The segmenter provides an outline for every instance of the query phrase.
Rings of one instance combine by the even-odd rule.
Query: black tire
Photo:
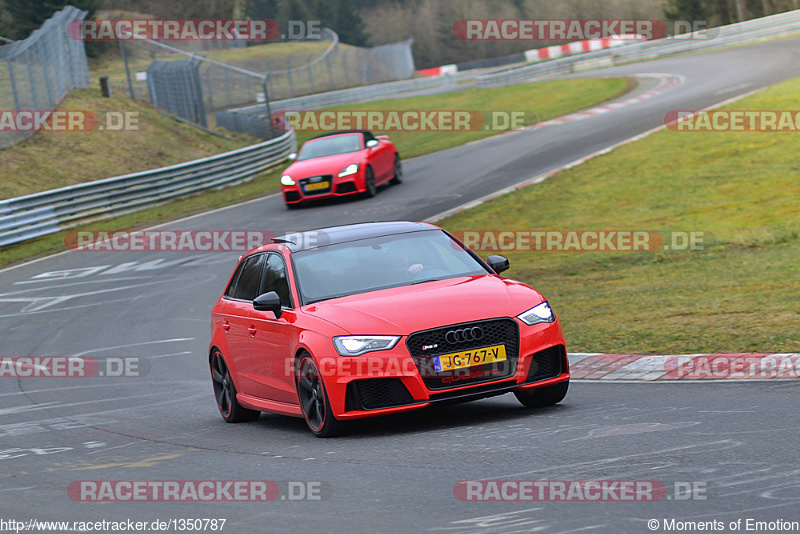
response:
[[[303,353],[298,360],[295,373],[298,398],[302,412],[309,428],[316,436],[322,438],[331,437],[341,434],[344,430],[344,423],[336,419],[332,413],[329,400],[323,379],[314,360],[308,353]]]
[[[299,209],[302,205],[301,203],[285,203],[286,206],[288,210],[295,210]]]
[[[569,382],[565,381],[551,386],[546,387],[514,392],[518,401],[528,408],[539,408],[554,405],[562,401],[566,395],[568,390]]]
[[[398,154],[395,154],[394,163],[394,176],[391,180],[390,183],[394,185],[398,185],[402,183],[402,163],[400,158]]]
[[[218,408],[223,418],[229,423],[235,423],[251,421],[258,419],[260,415],[260,411],[252,410],[242,407],[236,399],[236,389],[227,365],[220,351],[215,349],[210,360],[210,367],[213,387]]]
[[[374,174],[371,167],[367,167],[365,171],[365,184],[366,190],[364,194],[366,198],[371,198],[375,196],[377,192],[377,189],[374,178]]]

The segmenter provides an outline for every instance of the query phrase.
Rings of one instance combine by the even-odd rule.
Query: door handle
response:
[[[248,331],[251,335],[255,335],[257,331],[257,329],[252,325],[248,328]]]
[[[231,325],[226,319],[224,322],[223,320],[222,326],[224,330],[229,331],[231,327]]]

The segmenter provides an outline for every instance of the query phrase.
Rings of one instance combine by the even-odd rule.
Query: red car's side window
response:
[[[226,292],[225,297],[234,299],[251,301],[258,296],[259,283],[261,278],[261,272],[265,262],[265,254],[259,254],[245,259],[240,265],[238,270]]]

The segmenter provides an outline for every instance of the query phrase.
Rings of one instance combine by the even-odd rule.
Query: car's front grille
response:
[[[525,382],[535,382],[545,380],[559,376],[564,368],[563,362],[566,358],[566,353],[564,345],[557,345],[535,353],[532,359],[527,377]]]
[[[343,183],[337,184],[336,189],[336,193],[342,194],[355,192],[357,190],[356,186],[354,182],[345,182]]]
[[[378,378],[376,379],[363,379],[350,382],[347,387],[345,411],[380,409],[408,404],[414,401],[413,397],[399,378]]]
[[[310,196],[327,193],[331,192],[331,186],[333,179],[333,175],[323,175],[320,176],[305,178],[299,180],[299,184],[305,196]],[[320,188],[313,188],[317,184],[321,183],[326,181],[326,187]],[[308,188],[312,186],[312,189]]]
[[[511,376],[516,372],[519,346],[519,330],[516,322],[508,318],[500,318],[446,326],[411,334],[407,340],[407,347],[428,389],[443,389],[485,382]],[[504,345],[507,360],[458,369],[441,371],[436,371],[435,357],[448,354],[497,345]]]

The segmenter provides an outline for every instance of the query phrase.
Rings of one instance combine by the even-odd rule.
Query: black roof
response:
[[[345,134],[362,134],[363,136],[372,135],[370,131],[364,130],[343,130],[341,131],[337,131],[327,132],[316,136],[308,140],[309,141],[330,136]]]
[[[312,249],[326,246],[383,236],[424,231],[438,230],[436,227],[428,224],[402,221],[384,222],[362,223],[330,227],[283,235],[277,239],[289,241],[292,243],[283,243],[293,252]]]

